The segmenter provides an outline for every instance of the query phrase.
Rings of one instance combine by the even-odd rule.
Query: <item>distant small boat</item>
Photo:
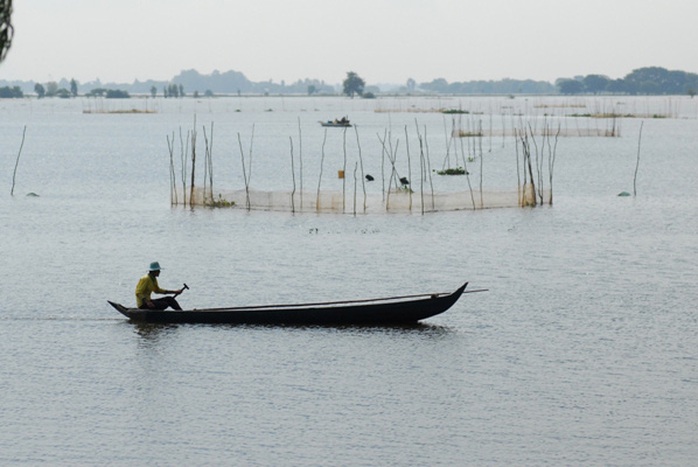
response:
[[[396,325],[413,324],[446,311],[460,298],[468,284],[467,282],[453,292],[412,295],[373,299],[295,304],[247,306],[238,307],[197,309],[176,311],[172,310],[163,311],[131,308],[109,301],[110,305],[134,322],[159,323],[207,323],[285,325]],[[485,291],[482,289],[468,292],[475,292]]]
[[[343,117],[343,118],[330,121],[329,120],[324,122],[320,120],[320,124],[324,127],[350,127],[352,126],[349,120],[345,117]]]

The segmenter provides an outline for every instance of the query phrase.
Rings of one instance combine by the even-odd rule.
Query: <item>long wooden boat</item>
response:
[[[315,325],[388,325],[413,324],[446,311],[460,298],[468,284],[467,282],[453,292],[412,295],[373,299],[295,304],[243,306],[239,307],[198,309],[175,311],[163,311],[129,308],[117,303],[108,301],[110,305],[134,322],[161,323],[213,323],[246,324]],[[468,292],[476,292],[484,290],[474,290]]]

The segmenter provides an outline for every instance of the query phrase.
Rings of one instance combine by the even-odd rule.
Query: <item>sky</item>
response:
[[[306,78],[323,80],[328,84],[342,83],[348,71],[354,71],[369,84],[403,84],[410,78],[421,84],[441,77],[449,82],[478,80],[527,79],[548,81],[596,73],[619,79],[638,67],[655,66],[698,73],[698,0],[689,0],[297,0],[15,0],[12,20],[15,29],[12,47],[0,68],[0,80],[54,81],[73,78],[82,83],[93,81],[128,83],[138,80],[169,80],[184,70],[195,69],[203,74],[236,70],[252,81],[294,82]]]

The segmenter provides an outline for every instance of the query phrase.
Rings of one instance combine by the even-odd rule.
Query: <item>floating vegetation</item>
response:
[[[440,113],[444,114],[467,115],[484,115],[484,111],[478,111],[476,112],[467,110],[455,109],[448,109],[431,107],[429,108],[420,108],[412,106],[408,108],[377,108],[373,111],[376,113],[394,113],[398,112],[403,113]]]
[[[221,197],[223,196],[219,192],[218,199],[205,201],[204,204],[205,206],[213,208],[228,208],[233,207],[237,204],[233,201],[230,201]]]
[[[582,114],[576,113],[568,115],[571,117],[586,118],[608,119],[619,118],[644,118],[659,119],[670,118],[670,116],[665,114],[638,114],[628,113],[624,114],[616,113],[584,113]]]
[[[549,108],[586,108],[586,104],[536,104],[538,105],[534,105],[534,108],[548,109]]]
[[[537,130],[531,129],[537,136],[577,137],[620,137],[620,129],[615,119],[609,128],[558,128],[553,131],[547,126]],[[515,129],[492,129],[474,131],[470,130],[454,130],[454,137],[465,138],[488,137],[517,137]]]
[[[484,134],[482,130],[473,131],[461,130],[458,133],[458,137],[464,138],[467,137],[480,137],[484,136]]]
[[[98,110],[84,109],[82,114],[154,114],[158,112],[154,110],[141,110],[133,108],[132,109],[118,110]]]
[[[450,168],[443,170],[435,171],[439,175],[464,175],[468,174],[464,168],[459,166],[459,167],[454,168]]]

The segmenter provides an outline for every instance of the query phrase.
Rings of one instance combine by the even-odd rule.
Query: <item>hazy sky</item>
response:
[[[45,81],[74,78],[79,81],[126,82],[149,79],[168,80],[186,68],[203,72],[237,70],[253,81],[293,82],[299,79],[316,78],[331,84],[340,83],[349,71],[356,71],[368,84],[405,83],[409,77],[421,82],[442,78],[452,81],[519,79],[553,80],[576,75],[603,74],[617,79],[637,68],[654,65],[698,73],[698,1],[692,0],[270,0],[18,0],[14,2],[15,37],[5,62],[0,65],[0,79]]]

